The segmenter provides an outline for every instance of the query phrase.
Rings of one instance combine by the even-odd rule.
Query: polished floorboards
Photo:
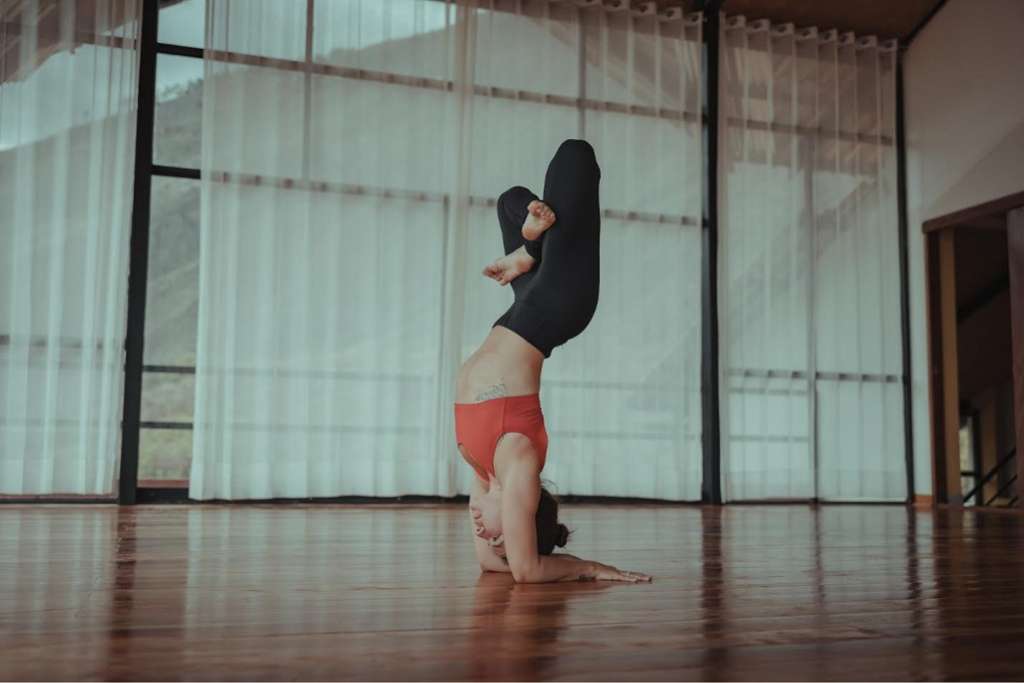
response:
[[[440,505],[346,506],[247,505],[137,507],[0,505],[0,680],[232,680],[912,680],[927,679],[1024,679],[1024,514],[922,511],[896,506],[563,506],[563,518],[575,532],[566,551],[655,576],[650,585],[587,583],[516,585],[504,574],[481,574],[474,560],[469,520],[463,507]]]

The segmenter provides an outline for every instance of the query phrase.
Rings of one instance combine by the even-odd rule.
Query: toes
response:
[[[540,218],[546,222],[551,222],[554,218],[554,212],[547,205],[541,204],[541,208],[536,215]]]

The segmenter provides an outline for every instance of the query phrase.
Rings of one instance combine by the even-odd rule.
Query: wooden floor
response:
[[[564,516],[576,532],[567,550],[656,576],[651,585],[597,584],[512,585],[507,575],[481,575],[473,559],[468,520],[461,506],[176,506],[123,509],[101,506],[4,506],[0,508],[0,679],[334,679],[557,680],[742,679],[1021,679],[1024,675],[1024,515],[920,512],[889,506],[737,506],[724,508],[616,506],[563,506]]]

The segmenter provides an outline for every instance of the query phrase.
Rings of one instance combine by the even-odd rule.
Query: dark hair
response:
[[[542,487],[535,518],[536,522],[536,534],[539,555],[550,555],[556,546],[563,547],[567,544],[570,532],[565,525],[558,522],[558,501],[546,488]]]

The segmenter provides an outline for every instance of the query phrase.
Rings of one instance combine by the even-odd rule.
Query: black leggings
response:
[[[528,189],[517,185],[502,193],[497,202],[497,211],[506,255],[522,246],[538,260],[534,267],[511,282],[514,293],[514,304],[494,323],[514,331],[549,358],[553,349],[581,333],[592,319],[598,302],[600,214],[598,193],[601,174],[593,148],[586,141],[569,139],[560,145],[548,167],[545,180],[543,201],[554,211],[557,220],[535,241],[526,240],[521,232],[529,203],[538,198]]]

